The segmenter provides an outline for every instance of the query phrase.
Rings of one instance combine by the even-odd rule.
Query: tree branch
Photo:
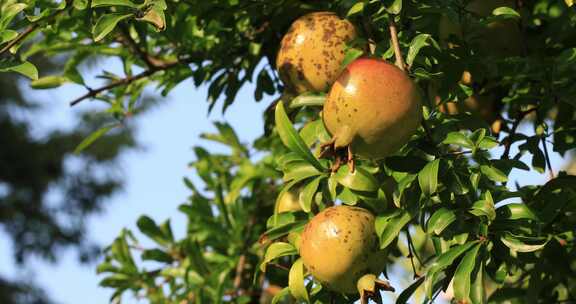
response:
[[[114,81],[106,85],[96,89],[89,89],[87,93],[81,96],[70,102],[70,106],[74,106],[82,101],[86,99],[93,98],[101,93],[122,85],[126,85],[131,83],[137,80],[148,77],[156,73],[156,72],[168,70],[181,65],[186,64],[193,62],[192,58],[187,58],[189,59],[180,60],[168,63],[153,67],[138,74],[133,76],[131,76]]]
[[[141,48],[135,40],[131,37],[129,30],[125,25],[120,25],[121,34],[121,38],[120,42],[128,47],[141,58],[148,67],[152,69],[156,68],[160,66],[165,63],[158,59],[152,56],[147,52]]]
[[[518,127],[522,120],[529,114],[537,110],[537,107],[535,107],[525,111],[520,111],[517,116],[508,135],[503,141],[505,141],[504,146],[505,144],[505,150],[502,155],[500,159],[509,159],[509,155],[512,144],[513,143],[512,138],[516,133]]]
[[[541,139],[545,156],[546,164],[548,168],[548,172],[550,180],[555,178],[555,174],[552,168],[550,159],[547,147],[547,143],[545,137],[542,137]]]
[[[391,41],[394,49],[396,64],[403,72],[406,69],[404,61],[402,55],[398,39],[398,35],[395,21],[394,20],[392,15],[389,21],[389,29],[391,37]]]
[[[2,55],[8,51],[10,49],[21,42],[22,41],[37,29],[40,25],[40,21],[49,20],[50,20],[54,18],[66,10],[67,9],[63,9],[55,12],[49,16],[43,19],[38,20],[22,32],[18,34],[19,35],[12,40],[8,42],[8,44],[0,49],[0,55]],[[66,5],[67,8],[72,2],[72,0],[66,0],[67,4]]]
[[[0,50],[0,55],[4,54],[6,52],[11,48],[19,43],[23,40],[35,30],[37,29],[39,25],[37,24],[33,24],[24,31],[20,33],[17,37],[12,40],[5,46]]]

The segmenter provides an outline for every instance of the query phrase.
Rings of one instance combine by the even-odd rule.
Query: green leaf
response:
[[[270,229],[264,233],[260,239],[260,243],[264,243],[275,240],[288,234],[293,231],[296,231],[301,229],[307,224],[308,220],[302,220],[298,221],[295,221],[284,225],[278,226],[273,227],[275,228]]]
[[[58,87],[70,81],[67,78],[63,76],[52,75],[50,76],[46,76],[35,80],[30,83],[30,86],[34,89],[49,89]]]
[[[496,211],[498,218],[513,220],[522,219],[528,219],[532,220],[539,221],[539,219],[526,204],[520,203],[512,203],[499,207]]]
[[[162,5],[157,3],[162,3],[165,1],[161,0],[154,5],[149,9],[146,12],[143,17],[136,19],[147,22],[153,25],[157,31],[163,31],[166,27],[165,14],[164,12],[166,8],[165,3]]]
[[[411,215],[407,211],[399,209],[395,209],[395,210],[387,213],[387,214],[377,217],[375,223],[375,229],[380,239],[380,248],[383,249],[387,247],[398,235],[403,227],[411,221]]]
[[[285,170],[285,173],[283,177],[283,181],[300,181],[309,177],[316,176],[322,174],[321,172],[317,170],[314,166],[306,162],[298,162],[290,164]]]
[[[480,168],[481,172],[487,177],[491,180],[495,182],[506,182],[508,179],[507,175],[498,169],[492,166],[485,165],[481,165]]]
[[[9,24],[15,16],[27,7],[28,5],[24,3],[15,3],[10,5],[9,5],[3,9],[2,14],[0,17],[0,32],[1,32],[6,29]]]
[[[355,3],[348,11],[346,16],[349,17],[353,15],[357,14],[363,11],[364,9],[365,3],[362,1],[358,1],[360,2]]]
[[[139,8],[139,5],[129,0],[92,0],[92,2],[91,7],[94,8],[98,7],[115,6],[125,6],[133,8]]]
[[[396,15],[400,13],[402,9],[402,0],[393,0],[393,3],[386,7],[386,11],[391,14]]]
[[[378,183],[376,179],[369,173],[361,167],[357,167],[354,172],[350,172],[350,169],[348,165],[343,165],[345,166],[341,166],[334,176],[338,183],[344,186],[353,190],[367,192],[372,192],[378,190]]]
[[[95,42],[99,41],[109,34],[116,26],[119,22],[125,19],[132,17],[134,15],[131,13],[129,14],[113,13],[112,14],[102,15],[98,20],[96,24],[93,28],[92,32]]]
[[[317,192],[320,181],[325,177],[321,176],[314,179],[303,188],[299,195],[299,199],[300,207],[301,205],[303,211],[308,213],[311,211],[311,207],[314,196]]]
[[[418,288],[424,281],[425,277],[420,277],[420,278],[410,285],[410,286],[403,290],[396,300],[396,304],[406,304],[410,298]]]
[[[5,31],[0,31],[0,44],[1,44],[5,43],[14,39],[19,35],[17,31],[11,30],[3,30]]]
[[[298,96],[293,99],[289,102],[289,108],[294,109],[292,108],[297,108],[307,106],[323,106],[325,101],[326,97],[325,95],[320,95],[314,94],[306,93]]]
[[[445,144],[450,144],[462,147],[471,149],[474,147],[474,143],[465,135],[459,132],[449,132],[443,142]]]
[[[416,57],[422,48],[429,45],[427,41],[430,39],[432,39],[430,34],[420,34],[415,37],[412,40],[410,44],[408,52],[406,58],[406,64],[411,67]]]
[[[141,256],[143,260],[151,260],[166,263],[172,263],[173,261],[172,257],[169,254],[162,250],[155,248],[157,249],[152,249],[144,250]]]
[[[455,272],[453,280],[453,287],[455,299],[461,302],[465,302],[469,303],[470,301],[469,297],[470,295],[471,275],[475,267],[476,261],[480,247],[480,244],[476,244],[473,248],[468,251],[458,266]]]
[[[274,296],[271,302],[271,304],[276,304],[283,300],[284,298],[290,294],[290,289],[291,288],[287,287],[285,288],[284,288]]]
[[[483,200],[476,201],[471,208],[470,213],[475,215],[478,216],[485,216],[487,217],[489,221],[493,221],[496,217],[496,213],[493,200],[490,192],[488,191],[487,191],[484,196]]]
[[[486,286],[484,276],[485,278],[485,272],[484,261],[480,260],[480,265],[477,272],[476,271],[476,276],[473,281],[470,292],[470,298],[473,304],[487,304],[486,290]]]
[[[113,124],[115,125],[111,125],[103,127],[99,129],[91,134],[86,138],[75,148],[74,153],[77,154],[81,153],[81,152],[92,144],[98,139],[107,133],[111,130],[119,126],[118,124]]]
[[[548,242],[548,239],[539,238],[523,237],[514,236],[513,234],[509,233],[504,233],[500,238],[500,239],[504,245],[513,250],[519,252],[533,252],[541,249],[545,247]],[[529,244],[525,242],[531,242]]]
[[[295,247],[288,243],[282,242],[275,242],[270,245],[267,249],[262,262],[260,265],[260,271],[265,272],[266,266],[269,262],[280,257],[299,254]]]
[[[87,8],[88,6],[88,0],[74,0],[73,3],[74,8],[78,10],[83,10]]]
[[[344,59],[343,59],[340,67],[340,71],[342,71],[351,63],[364,54],[364,51],[356,48],[348,48],[346,51]]]
[[[433,232],[438,235],[442,233],[443,230],[447,228],[450,224],[456,220],[456,216],[453,211],[443,207],[437,210],[430,218],[427,224],[427,233]]]
[[[423,193],[428,196],[436,192],[437,187],[438,183],[438,173],[440,161],[441,160],[437,159],[431,162],[430,162],[422,169],[418,175],[418,179],[420,187]]]
[[[498,141],[494,138],[489,136],[487,136],[485,137],[479,141],[478,146],[478,148],[485,149],[489,150],[499,145]]]
[[[15,63],[5,64],[0,65],[0,72],[16,72],[25,76],[35,81],[37,81],[38,77],[38,71],[36,67],[31,63],[27,61],[19,63]]]
[[[426,292],[426,295],[430,298],[432,298],[433,286],[435,282],[437,273],[452,265],[453,262],[461,255],[473,246],[479,242],[477,241],[473,241],[462,245],[458,245],[450,249],[446,252],[439,256],[437,258],[429,267],[424,284]]]
[[[137,225],[140,231],[158,244],[166,246],[170,243],[167,238],[158,226],[154,221],[154,220],[147,216],[142,216],[137,220]]]
[[[512,18],[517,19],[521,18],[520,14],[513,9],[509,7],[499,7],[495,9],[494,9],[492,13],[495,16],[503,16],[507,18]]]
[[[310,303],[309,297],[304,282],[304,267],[303,262],[301,258],[300,258],[294,262],[289,272],[289,286],[291,294],[299,301],[305,301],[306,303]]]
[[[283,102],[278,102],[275,111],[275,115],[276,127],[283,144],[287,147],[292,151],[296,153],[306,160],[318,170],[323,172],[325,169],[320,163],[312,154],[304,142],[294,128],[285,111],[284,107]]]

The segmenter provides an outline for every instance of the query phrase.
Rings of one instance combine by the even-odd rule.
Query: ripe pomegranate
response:
[[[281,194],[282,195],[278,198],[277,207],[277,213],[279,213],[297,211],[301,210],[301,207],[299,203],[299,195],[298,191],[293,190],[289,190]]]
[[[331,12],[314,12],[301,17],[294,22],[282,40],[280,49],[276,60],[276,64],[280,77],[289,91],[300,94],[306,92],[321,92],[326,91],[338,76],[345,53],[346,44],[356,37],[356,31],[352,23],[344,19],[340,19],[337,15]]]
[[[501,56],[515,56],[520,55],[523,47],[522,35],[519,27],[516,21],[511,19],[494,21],[478,28],[467,24],[456,23],[444,16],[440,19],[439,28],[440,40],[446,42],[451,34],[461,38],[466,35],[470,43],[478,49],[486,54]],[[466,6],[466,10],[471,13],[477,18],[490,16],[494,9],[504,6],[514,8],[516,7],[515,0],[473,0]],[[466,33],[463,32],[466,28]]]
[[[323,120],[327,129],[333,136],[333,144],[335,149],[349,146],[354,154],[364,158],[381,159],[395,152],[406,143],[418,127],[421,119],[421,96],[416,85],[405,73],[395,66],[380,59],[362,58],[350,63],[333,85],[326,99],[323,111]]]
[[[310,273],[327,288],[335,291],[352,294],[357,292],[357,284],[360,279],[369,274],[378,274],[382,271],[386,256],[385,252],[379,249],[379,244],[374,225],[374,216],[368,211],[362,208],[346,206],[334,206],[326,209],[319,213],[306,225],[302,234],[299,251],[304,264]],[[371,285],[364,282],[362,286]]]

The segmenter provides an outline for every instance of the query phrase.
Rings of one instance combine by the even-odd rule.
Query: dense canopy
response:
[[[443,290],[460,303],[551,303],[576,301],[576,252],[575,245],[576,177],[552,168],[549,155],[556,152],[568,160],[576,145],[576,9],[571,0],[500,1],[462,0],[303,1],[291,0],[65,0],[5,0],[0,7],[0,71],[20,73],[30,78],[33,89],[48,89],[71,83],[85,88],[85,94],[69,102],[79,108],[92,99],[110,105],[104,113],[111,121],[77,145],[77,153],[87,153],[108,139],[98,137],[124,128],[124,121],[139,113],[144,90],[150,86],[166,97],[175,86],[207,86],[209,108],[225,111],[233,102],[254,102],[235,98],[241,86],[253,88],[255,101],[260,101],[265,94],[277,97],[264,114],[245,118],[265,120],[263,135],[250,145],[240,142],[233,128],[224,123],[217,123],[218,134],[204,134],[202,138],[228,146],[229,153],[216,154],[198,145],[191,166],[203,182],[196,184],[184,179],[192,194],[178,209],[189,217],[186,237],[174,238],[169,221],[158,223],[143,215],[138,222],[139,232],[155,242],[155,247],[143,248],[137,240],[142,236],[126,229],[108,248],[98,271],[102,273],[102,285],[114,289],[113,302],[131,293],[152,303],[287,303],[296,302],[349,303],[359,298],[354,294],[341,294],[311,275],[299,256],[300,234],[314,215],[334,204],[356,205],[373,214],[377,245],[388,254],[380,264],[384,274],[406,275],[411,284],[382,294],[399,302],[431,302]],[[322,121],[322,108],[329,90],[297,93],[280,80],[275,58],[292,23],[310,12],[329,11],[349,21],[356,28],[357,38],[347,42],[340,70],[347,74],[347,65],[362,57],[374,57],[393,63],[415,83],[422,101],[421,123],[400,149],[380,161],[357,157],[351,149],[325,149],[334,139]],[[84,79],[86,62],[94,58],[113,58],[122,63],[123,74],[99,71],[106,84],[100,87]],[[549,174],[545,185],[522,185],[509,181],[510,176],[527,171]],[[275,199],[288,191],[297,191],[300,210],[279,213]],[[55,71],[36,68],[43,57],[63,59],[64,65]],[[387,82],[383,80],[372,95],[387,94]],[[374,111],[394,111],[374,101]]]

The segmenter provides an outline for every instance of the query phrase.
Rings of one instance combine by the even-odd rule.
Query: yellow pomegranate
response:
[[[386,257],[385,252],[379,249],[379,244],[374,225],[374,216],[368,211],[362,208],[347,206],[334,206],[326,209],[319,213],[306,225],[302,234],[299,251],[304,264],[310,273],[327,288],[339,292],[352,294],[357,292],[357,284],[359,279],[368,274],[379,274],[383,269]]]
[[[381,159],[395,152],[405,144],[419,126],[421,118],[421,96],[415,84],[405,73],[395,66],[380,59],[360,58],[349,64],[332,87],[326,99],[323,111],[323,120],[328,131],[332,134],[335,148],[350,146],[354,154],[362,158]]]
[[[352,23],[344,19],[340,19],[337,15],[331,12],[314,12],[301,17],[294,22],[282,40],[280,49],[276,60],[276,64],[280,77],[289,91],[297,93],[326,91],[338,76],[345,53],[346,44],[356,37],[356,31]]]
[[[301,210],[301,207],[299,203],[299,192],[294,190],[290,190],[280,194],[282,195],[278,198],[277,205],[277,213],[279,213],[297,211]]]
[[[462,38],[465,30],[470,43],[486,54],[502,56],[513,56],[520,55],[523,47],[522,35],[516,21],[511,19],[494,21],[480,28],[476,28],[451,21],[448,17],[443,16],[440,21],[439,28],[440,40],[444,42],[448,40],[449,36],[452,35]],[[494,9],[505,6],[515,8],[515,0],[473,0],[466,6],[466,10],[478,17],[486,17],[491,15]]]

